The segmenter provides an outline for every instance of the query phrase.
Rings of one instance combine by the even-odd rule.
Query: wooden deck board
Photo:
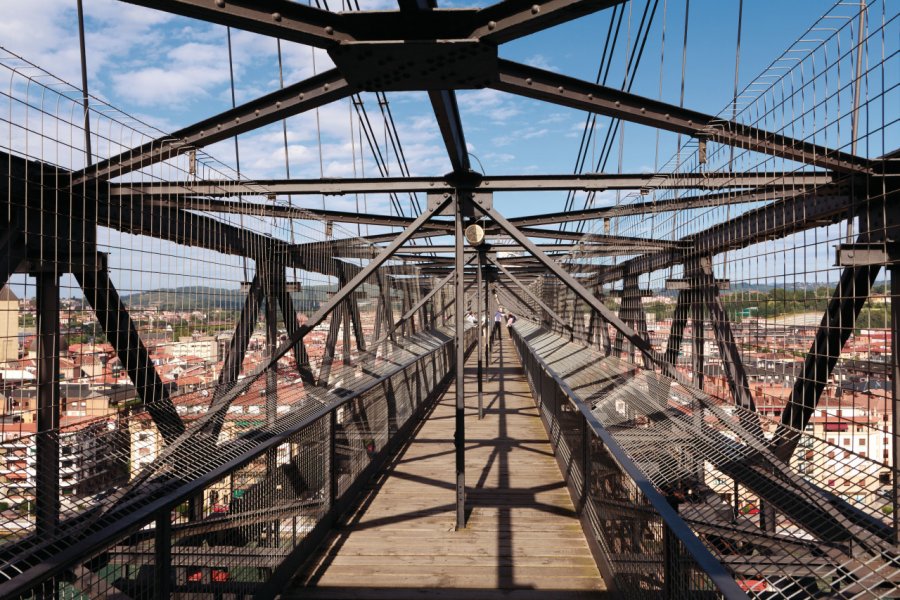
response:
[[[466,470],[468,518],[466,530],[455,531],[455,471],[453,441],[455,390],[452,384],[418,433],[349,522],[337,529],[322,552],[302,569],[283,597],[331,599],[383,599],[504,598],[528,600],[604,598],[605,585],[594,563],[512,344],[507,337],[495,352],[484,385],[485,420],[478,421],[474,353],[466,365]]]

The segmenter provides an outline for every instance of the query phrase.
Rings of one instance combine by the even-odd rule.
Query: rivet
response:
[[[589,100],[593,100],[594,99],[593,94],[591,94],[589,93],[587,97],[588,97]]]
[[[324,30],[326,34],[331,35],[335,34],[334,33],[334,28],[331,26],[326,26]]]
[[[528,85],[532,85],[533,82],[531,78],[527,78],[526,80],[526,84]]]
[[[219,124],[217,125],[217,129],[221,130],[222,126],[223,125]]]
[[[281,104],[280,100],[279,102],[278,100],[275,105],[276,108],[280,108]]]
[[[496,27],[496,22],[494,21],[489,21],[487,25],[488,29],[490,30],[494,30]]]
[[[323,89],[327,91],[329,88],[329,83],[328,85],[327,83],[323,85]]]
[[[298,97],[301,101],[305,98],[305,94],[304,93],[300,93]]]
[[[277,22],[280,22],[282,19],[282,17],[280,13],[276,12],[272,14],[272,18]]]
[[[259,109],[256,109],[254,112],[255,116],[259,116],[260,112]]]
[[[220,8],[224,8],[226,3],[225,4],[225,0],[216,0],[216,6]]]
[[[646,110],[643,106],[641,109],[641,113],[643,114],[647,111]]]
[[[540,8],[539,6],[535,4],[536,5],[532,5],[531,9],[531,13],[533,14],[537,14],[540,12]]]
[[[236,123],[239,123],[240,121],[240,117],[236,117],[235,120]]]
[[[616,101],[615,104],[616,107],[620,107],[620,101]]]
[[[558,92],[560,93],[564,93],[564,89],[563,86],[559,86],[558,88]]]
[[[692,120],[689,120],[688,123],[689,126],[693,126],[693,124]]]
[[[670,117],[671,116],[667,113],[664,115],[666,119],[669,119]]]

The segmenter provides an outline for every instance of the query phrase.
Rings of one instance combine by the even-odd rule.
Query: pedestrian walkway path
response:
[[[299,573],[285,597],[329,599],[358,599],[495,598],[561,600],[605,597],[605,587],[591,555],[511,340],[505,334],[501,343],[495,345],[484,383],[485,418],[478,421],[475,352],[466,364],[466,470],[468,518],[465,530],[455,531],[455,470],[453,445],[455,388],[451,385],[408,446],[382,476],[347,524],[338,528],[324,550]]]

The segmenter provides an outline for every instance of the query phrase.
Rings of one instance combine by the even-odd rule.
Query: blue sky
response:
[[[88,32],[88,62],[92,93],[168,132],[231,107],[225,28],[111,0],[84,0]],[[488,173],[572,172],[584,119],[583,113],[487,90],[458,93],[470,148]],[[738,1],[692,0],[690,8],[684,105],[703,111],[719,112],[732,98]],[[76,84],[79,79],[74,0],[32,0],[25,12],[14,1],[0,4],[0,43],[53,73]],[[611,12],[606,10],[502,46],[499,53],[504,57],[591,80],[596,74]],[[745,84],[802,32],[829,3],[812,0],[787,2],[764,0],[746,3],[740,80]],[[662,99],[675,103],[679,102],[684,2],[662,0],[635,83],[634,92],[657,98],[660,69],[660,35],[665,24],[666,40]],[[401,126],[401,140],[414,173],[426,176],[450,170],[423,93],[393,93],[388,96]],[[274,39],[233,30],[237,98],[239,103],[278,87]],[[324,169],[329,176],[351,176],[348,105],[343,102],[319,111]],[[283,148],[279,146],[280,127],[276,126],[241,138],[242,172],[251,177],[278,176],[283,173]],[[292,170],[298,176],[316,176],[319,169],[319,151],[313,114],[289,120]],[[652,171],[655,133],[645,127],[627,125],[623,168],[627,171]],[[283,46],[286,84],[332,66],[326,54],[286,42]],[[629,17],[626,13],[609,85],[618,86],[622,79]],[[222,162],[233,163],[233,145],[227,142],[209,150]],[[645,2],[637,0],[629,10],[633,37]],[[663,135],[660,158],[673,154],[673,136]],[[362,2],[363,8],[392,8],[391,1]],[[373,97],[368,110],[378,113]],[[608,168],[615,169],[618,160],[611,160]],[[455,2],[447,7],[469,5]]]
[[[228,109],[231,98],[225,28],[111,0],[85,0],[90,93],[164,131],[172,131]],[[572,172],[586,114],[486,89],[458,92],[467,141],[476,166],[491,174]],[[738,0],[691,0],[686,49],[685,107],[717,114],[729,106],[733,94]],[[0,44],[73,84],[80,82],[75,0],[29,0],[25,11],[20,2],[0,2]],[[346,177],[375,174],[371,158],[351,133],[351,108],[346,100],[288,120],[291,174],[295,177]],[[834,3],[820,0],[745,0],[740,67],[740,88],[751,82]],[[612,10],[606,10],[502,46],[499,56],[589,80],[595,79]],[[660,0],[632,92],[678,104],[681,88],[685,0]],[[440,175],[451,168],[425,93],[390,93],[388,97],[411,172],[417,175]],[[239,103],[279,88],[275,39],[232,30],[236,96]],[[619,160],[617,139],[605,171],[651,172],[675,156],[676,136],[628,123]],[[240,137],[242,175],[253,178],[284,177],[282,129],[280,123]],[[283,46],[285,84],[289,84],[333,66],[326,53],[286,42]],[[495,204],[508,216],[563,209],[565,193],[498,195]],[[628,3],[607,85],[618,88],[624,76],[627,41],[635,37],[646,0]],[[672,225],[669,221],[624,220],[618,233],[649,233],[651,228],[667,237]],[[229,140],[206,149],[217,160],[234,167],[234,143]],[[328,197],[324,205],[336,210],[356,210],[356,199]],[[363,95],[376,131],[381,131],[379,112],[373,95]],[[370,212],[389,212],[387,200],[380,195],[366,198]],[[387,0],[360,0],[363,9],[393,9],[395,4]],[[705,227],[734,213],[711,212],[696,225]],[[322,207],[321,197],[299,198],[301,205]],[[610,120],[598,119],[598,148]],[[598,197],[598,204],[614,202],[615,197],[609,192]],[[465,7],[472,3],[441,4],[442,8]],[[660,59],[665,28],[664,64]],[[122,146],[137,145],[124,137]],[[400,173],[394,163],[390,173]]]

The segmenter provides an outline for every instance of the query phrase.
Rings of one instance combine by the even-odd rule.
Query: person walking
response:
[[[490,339],[490,343],[493,344],[495,335],[498,341],[501,339],[501,325],[504,321],[504,314],[502,308],[498,308],[494,315],[493,327],[491,332]]]

